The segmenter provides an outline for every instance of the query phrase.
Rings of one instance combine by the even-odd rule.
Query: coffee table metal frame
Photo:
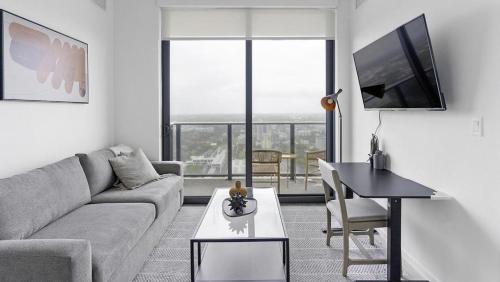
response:
[[[190,240],[190,253],[191,275],[191,281],[195,282],[196,274],[195,257],[195,244],[196,246],[197,260],[198,268],[201,264],[202,260],[202,243],[220,243],[243,242],[282,242],[282,259],[284,267],[286,281],[289,282],[290,280],[290,263],[289,242],[289,238],[285,226],[283,219],[283,215],[279,204],[279,200],[275,192],[274,194],[277,204],[277,208],[279,212],[284,235],[283,238],[221,238],[213,239],[215,238],[206,239],[194,238],[194,236],[197,232],[206,215],[207,211],[212,203],[214,196],[218,189],[219,188],[215,188],[213,193],[208,205],[203,214],[196,228],[193,236]],[[260,188],[253,188],[256,189],[262,189]]]

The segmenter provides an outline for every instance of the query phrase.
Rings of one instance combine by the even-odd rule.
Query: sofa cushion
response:
[[[153,204],[145,203],[113,203],[109,204],[92,204],[86,205],[72,212],[50,224],[33,235],[30,239],[85,239],[90,241],[92,256],[92,271],[93,281],[107,281],[113,273],[123,262],[130,251],[136,244],[151,225],[154,220],[155,212]]]
[[[109,149],[103,149],[101,150],[95,151],[89,154],[77,154],[80,160],[81,166],[82,166],[88,181],[91,195],[95,195],[109,188],[114,184],[116,180],[116,176],[109,162],[109,160],[115,157],[115,154]]]
[[[113,146],[109,148],[115,155],[116,156],[123,155],[121,154],[127,155],[131,154],[133,152],[133,148],[129,146],[123,144],[119,144],[114,146]]]
[[[8,178],[0,180],[0,239],[22,239],[26,238],[51,222],[57,219],[71,211],[91,201],[88,183],[82,168],[77,157],[71,157],[50,165]]]
[[[92,197],[92,203],[126,203],[145,202],[154,204],[156,208],[156,217],[159,217],[165,210],[170,201],[178,198],[174,196],[183,188],[183,178],[179,176],[171,174],[167,175],[162,175],[163,178],[157,181],[149,183],[133,190],[126,190],[118,188],[112,188]]]
[[[122,183],[123,186],[128,189],[135,189],[145,184],[155,180],[159,180],[160,176],[156,171],[149,160],[147,158],[142,149],[138,148],[128,155],[121,155],[117,157],[113,158],[109,160],[113,169],[113,170]]]

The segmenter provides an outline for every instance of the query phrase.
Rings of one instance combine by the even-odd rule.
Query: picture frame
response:
[[[88,51],[88,44],[50,28],[4,10],[0,10],[0,100],[45,101],[89,104]]]

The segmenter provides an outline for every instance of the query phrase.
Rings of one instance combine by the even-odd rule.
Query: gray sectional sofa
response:
[[[116,179],[108,160],[116,155],[110,149],[104,149],[88,154],[81,154],[29,172],[0,180],[0,281],[131,281],[140,270],[147,257],[160,239],[167,226],[173,219],[183,203],[183,176],[181,164],[176,162],[152,162],[158,173],[166,176],[160,180],[152,182],[134,190],[123,190],[113,187]]]

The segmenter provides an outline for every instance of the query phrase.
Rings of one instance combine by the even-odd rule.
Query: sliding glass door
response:
[[[327,158],[327,138],[332,144],[333,115],[327,116],[319,104],[320,98],[333,89],[333,60],[332,41],[318,40],[170,40],[162,43],[163,110],[163,158],[183,161],[185,168],[185,194],[189,197],[210,196],[216,187],[230,187],[236,179],[260,187],[274,187],[281,195],[317,195],[323,192],[314,160],[318,157]]]

